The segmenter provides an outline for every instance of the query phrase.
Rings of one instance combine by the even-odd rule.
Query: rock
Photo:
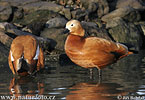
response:
[[[69,8],[63,8],[62,11],[58,12],[63,15],[69,20],[71,19],[71,12]]]
[[[5,2],[0,2],[0,22],[5,21],[10,21],[11,19],[10,20],[12,13],[12,8],[9,3]]]
[[[116,9],[116,4],[118,0],[106,0],[108,1],[109,9],[110,12]]]
[[[62,34],[64,30],[64,28],[49,28],[44,29],[44,31],[42,31],[40,36],[50,38],[56,41],[57,44],[55,48],[57,50],[59,50],[63,51],[64,49],[65,40],[67,35],[68,34],[64,35]],[[96,23],[90,22],[81,22],[82,25],[86,32],[86,37],[89,36],[96,36],[108,39],[109,40],[111,40],[109,36],[108,35],[106,30],[102,28],[103,29],[98,28]]]
[[[67,1],[68,0],[56,0],[56,3],[64,6],[65,4],[66,6]]]
[[[51,62],[49,61],[54,62],[58,62],[59,60],[59,54],[57,55],[46,55],[45,58],[45,62]]]
[[[129,6],[135,9],[140,10],[144,10],[145,8],[145,4],[144,6],[142,0],[118,0],[116,7],[116,8],[120,8],[124,7]]]
[[[38,1],[40,2],[35,2],[27,4],[22,6],[25,12],[30,12],[40,10],[49,10],[55,12],[60,12],[64,7],[60,5],[55,4],[55,3],[43,1]]]
[[[3,64],[7,64],[8,57],[9,53],[9,48],[8,48],[0,42],[0,60],[1,66]]]
[[[141,24],[140,25],[140,26],[142,30],[144,37],[145,35],[145,22]]]
[[[84,19],[86,15],[88,15],[86,11],[85,10],[77,9],[75,10],[74,10],[71,12],[73,20],[74,19],[75,19],[79,20]]]
[[[10,3],[9,4],[16,7],[17,6],[18,7],[28,4],[40,1],[41,0],[0,0],[3,1]]]
[[[109,11],[109,6],[107,1],[105,0],[80,0],[80,2],[81,2],[83,7],[87,10],[88,10],[88,14],[89,13],[97,12],[97,14],[99,18],[104,15],[108,13]]]
[[[27,27],[29,31],[30,32],[35,35],[38,36],[40,36],[40,33],[43,29],[45,25],[45,24],[42,20],[42,22],[37,21],[39,22],[34,22],[28,25],[27,26]]]
[[[46,23],[46,27],[49,28],[64,28],[67,22],[67,20],[65,18],[61,17],[56,17],[54,18],[53,18],[47,21]]]
[[[98,0],[98,6],[99,6],[97,11],[98,15],[99,19],[100,18],[104,15],[108,13],[109,13],[109,6],[107,0]]]
[[[0,30],[10,33],[15,33],[15,30],[18,28],[12,24],[7,22],[2,22],[4,23],[0,23]]]
[[[62,5],[66,7],[70,7],[75,8],[73,9],[79,8],[80,0],[55,0],[57,4]]]
[[[64,6],[53,3],[53,2],[39,1],[40,2],[35,2],[24,5],[21,7],[23,8],[25,13],[29,13],[40,10],[47,10],[61,14],[65,16],[66,18],[70,19],[71,17],[70,9],[64,8]]]
[[[98,28],[98,25],[96,23],[92,22],[90,22],[82,21],[81,24],[85,30],[89,29],[90,28]]]
[[[12,24],[6,22],[4,23],[0,23],[0,42],[1,42],[8,47],[10,47],[12,41],[16,36],[23,35],[30,35],[34,36],[37,40],[40,40],[38,41],[42,44],[41,45],[46,52],[48,52],[55,48],[56,42],[54,40],[46,38],[47,37],[41,38],[43,37],[39,37],[35,35],[33,35],[33,34],[28,32],[24,32],[20,30],[15,26]]]
[[[131,49],[140,50],[140,47],[141,49],[143,43],[142,42],[142,38],[140,34],[140,32],[136,25],[135,25],[132,23],[126,23],[126,22],[122,20],[118,20],[118,21],[119,22],[117,26],[115,22],[114,28],[112,24],[112,26],[109,30],[109,32],[115,41],[117,42],[130,44],[131,45],[135,47]]]
[[[27,32],[24,32],[20,30],[16,29],[10,29],[14,32],[13,33],[9,33],[9,35],[13,35],[17,36],[22,35],[30,35],[34,36],[37,40],[40,40],[38,41],[42,44],[41,45],[45,52],[49,52],[53,50],[56,45],[56,42],[52,39],[45,37],[40,37]]]
[[[0,23],[0,28],[1,30],[5,30],[5,28],[8,23],[6,22],[4,23]]]
[[[122,18],[130,22],[137,22],[141,20],[141,14],[136,10],[135,10],[131,12],[127,15]]]
[[[32,26],[32,29],[30,29],[26,26],[27,27],[23,27],[22,30],[23,31],[27,32],[32,33],[33,28]],[[40,34],[37,34],[33,33],[38,36]],[[37,24],[36,23],[36,25],[37,25]],[[30,25],[30,27],[31,27],[31,26]],[[34,30],[35,30],[35,29],[34,28]]]
[[[97,0],[80,0],[80,2],[85,9],[88,9],[91,4],[92,6],[92,3],[97,3],[99,1]]]
[[[12,42],[13,38],[9,37],[7,34],[6,35],[4,31],[0,30],[0,42],[4,44],[5,46],[10,47],[10,46]]]
[[[82,21],[81,23],[83,28],[84,28],[86,33],[86,37],[89,36],[95,36],[107,39],[107,40],[111,40],[111,38],[107,32],[108,31],[103,28],[98,28],[97,24],[93,22],[86,22]]]
[[[66,37],[67,36],[62,34],[64,30],[64,28],[48,28],[50,29],[46,28],[45,27],[44,31],[42,31],[40,36],[43,37],[50,38],[54,40],[55,42],[56,40],[56,44],[55,48],[56,50],[60,50],[63,51],[64,49],[64,45]]]
[[[13,22],[19,19],[22,19],[24,16],[24,12],[22,8],[19,8],[15,7],[14,9],[13,7],[14,13],[13,18]]]
[[[21,8],[25,11],[23,12],[27,14],[30,13],[31,13],[38,10],[48,10],[62,14],[67,18],[70,19],[71,17],[70,9],[66,8],[64,8],[64,6],[56,4],[52,2],[43,1],[39,0],[1,0],[4,1],[9,2],[12,6],[16,7]]]
[[[141,49],[145,49],[145,22],[141,23],[139,23],[139,24],[141,31],[140,33],[143,33],[141,34],[143,42],[142,47]]]
[[[23,19],[18,19],[13,21],[13,23],[22,24],[20,25],[27,26],[27,28],[31,30],[33,34],[37,35],[38,37],[40,34],[40,30],[41,32],[46,22],[47,21],[52,18],[57,17],[55,16],[60,17],[61,15],[60,14],[47,10],[40,10],[33,12],[26,15],[25,15]]]
[[[82,20],[89,21],[90,20],[92,16],[89,14],[93,14],[97,15],[97,13],[95,13],[98,7],[97,3],[95,2],[97,1],[89,0],[91,1],[83,0],[78,0],[80,3],[80,7],[73,10],[75,11],[72,11],[72,14],[73,18],[78,17],[75,19],[81,19]]]
[[[20,19],[13,21],[13,23],[17,23],[23,25],[30,25],[31,23],[38,22],[44,22],[44,23],[50,19],[55,17],[58,16],[58,17],[61,16],[57,13],[47,10],[37,10],[39,11],[35,11],[31,13],[29,13],[26,15],[25,15],[23,19]]]
[[[87,9],[89,13],[92,13],[96,11],[99,7],[97,3],[95,2],[93,2],[88,5],[88,9]]]
[[[106,26],[107,30],[109,28],[115,27],[119,25],[124,25],[125,24],[124,20],[120,17],[116,17],[112,19],[107,21]]]
[[[108,14],[104,15],[101,19],[102,21],[106,22],[110,20],[111,20],[116,17],[120,17],[129,21],[139,21],[140,19],[140,14],[138,13],[139,12],[134,9],[130,7],[122,7],[124,8],[120,8],[113,11]]]

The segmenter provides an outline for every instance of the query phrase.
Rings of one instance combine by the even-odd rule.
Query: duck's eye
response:
[[[74,26],[72,23],[71,26]]]

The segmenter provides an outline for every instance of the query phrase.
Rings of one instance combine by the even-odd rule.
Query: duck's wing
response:
[[[86,50],[86,52],[94,50],[92,51],[95,51],[96,50],[108,53],[111,53],[120,55],[120,56],[128,54],[128,49],[125,45],[118,43],[116,43],[112,41],[107,40],[102,38],[94,37],[88,37],[90,38],[86,38],[85,41],[83,48],[87,48],[83,50]]]

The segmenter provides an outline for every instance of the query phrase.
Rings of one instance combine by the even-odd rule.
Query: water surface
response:
[[[33,100],[34,99],[40,99],[40,95],[44,99],[47,97],[48,100],[85,100],[124,100],[122,99],[130,100],[144,100],[145,90],[145,67],[144,54],[145,53],[141,52],[138,54],[131,55],[122,59],[116,63],[113,64],[103,69],[102,78],[102,80],[103,81],[99,82],[98,75],[98,71],[97,69],[93,69],[93,78],[90,78],[89,71],[88,69],[82,68],[76,65],[72,64],[68,64],[65,61],[66,65],[61,65],[57,62],[46,62],[45,70],[41,71],[43,72],[38,73],[36,77],[27,77],[17,78],[13,77],[13,76],[9,68],[7,63],[3,64],[0,65],[0,96],[8,96],[19,97],[19,96],[23,97],[25,96],[30,97],[34,96]],[[136,98],[140,98],[141,99],[136,99]],[[22,100],[25,98],[21,99]]]

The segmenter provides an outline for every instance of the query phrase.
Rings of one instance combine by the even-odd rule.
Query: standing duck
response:
[[[41,46],[36,38],[30,35],[21,35],[23,36],[19,36],[14,39],[11,45],[11,46],[8,59],[9,65],[10,68],[13,74],[16,74],[21,76],[25,76],[30,74],[30,75],[44,67],[44,56],[43,51],[41,47]]]
[[[132,52],[129,52],[127,47],[125,45],[111,41],[102,38],[96,37],[90,37],[84,38],[85,32],[85,31],[82,27],[79,21],[77,20],[69,20],[66,25],[66,29],[65,33],[69,33],[65,42],[65,51],[67,55],[72,61],[73,62],[78,65],[85,68],[89,68],[90,70],[91,75],[92,73],[92,68],[97,68],[99,72],[99,76],[101,76],[101,69],[108,65],[109,65],[115,62],[121,58],[122,58],[130,54],[132,54]]]

